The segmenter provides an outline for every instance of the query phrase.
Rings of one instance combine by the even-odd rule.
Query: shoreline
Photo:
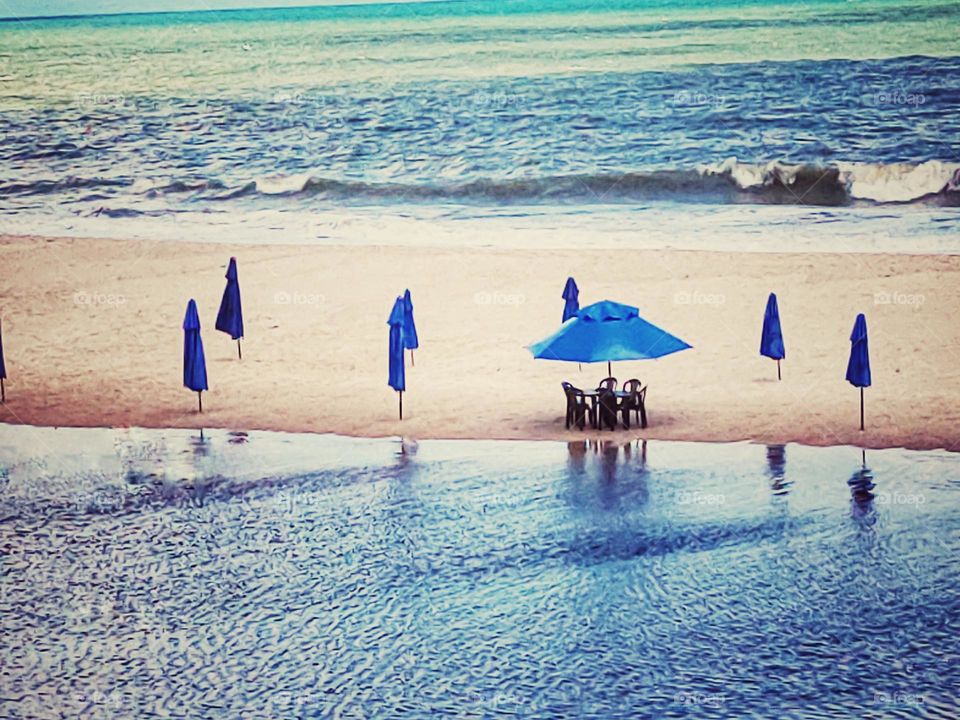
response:
[[[133,425],[121,426],[89,425],[42,425],[0,421],[0,428],[11,428],[17,431],[34,429],[39,430],[68,430],[118,432],[126,431],[156,433],[173,431],[182,432],[220,432],[245,437],[250,433],[261,433],[285,436],[308,436],[313,439],[329,438],[333,440],[386,442],[395,443],[486,443],[557,443],[568,444],[580,441],[590,443],[614,443],[621,447],[626,444],[639,442],[699,444],[713,445],[794,446],[812,449],[846,449],[860,451],[897,451],[911,453],[945,453],[951,455],[960,454],[960,448],[950,449],[942,447],[913,448],[901,446],[871,446],[860,444],[813,444],[797,441],[774,442],[755,439],[727,440],[702,440],[651,438],[625,431],[609,432],[590,431],[566,437],[534,437],[530,438],[514,437],[468,437],[422,436],[416,438],[404,435],[352,435],[329,431],[320,432],[309,430],[299,431],[205,425],[190,427],[164,427]]]
[[[394,247],[420,250],[433,249],[493,250],[542,252],[581,250],[582,238],[589,235],[592,249],[610,252],[657,251],[779,254],[860,254],[901,256],[960,255],[957,232],[945,232],[927,208],[884,219],[886,230],[882,236],[868,231],[870,215],[833,224],[802,217],[795,207],[776,205],[734,205],[717,207],[692,205],[682,215],[679,210],[631,212],[623,205],[591,206],[588,218],[562,207],[537,208],[546,214],[451,217],[400,212],[399,208],[362,207],[300,215],[270,210],[246,220],[224,210],[230,221],[204,213],[180,214],[175,221],[141,217],[101,219],[79,216],[66,221],[43,217],[9,217],[0,237],[61,237],[63,222],[69,222],[69,239],[191,243],[183,237],[203,236],[199,244],[244,247],[309,248],[316,247],[357,248]],[[829,213],[829,206],[818,206],[807,211],[815,216]],[[746,207],[754,219],[744,224],[744,214],[734,210]],[[681,235],[674,231],[679,224],[685,229]]]
[[[960,257],[953,255],[731,252],[703,250],[554,250],[388,246],[227,245],[220,243],[9,236],[0,236],[0,260],[9,270],[0,277],[0,306],[7,371],[7,404],[0,407],[0,422],[54,427],[224,428],[381,438],[526,440],[643,439],[713,442],[800,443],[806,445],[953,451],[960,447],[960,414],[950,393],[960,380],[953,358],[960,354],[960,331],[951,320],[960,304]],[[565,431],[560,380],[591,388],[606,372],[606,367],[534,361],[525,347],[558,327],[563,282],[570,273],[578,279],[582,305],[607,298],[640,306],[641,315],[689,342],[695,349],[654,361],[613,363],[617,378],[640,377],[648,387],[649,428],[613,431]],[[387,315],[393,298],[407,286],[412,290],[421,343],[413,368],[408,361],[403,423],[396,420],[396,394],[386,386]],[[198,416],[195,395],[181,387],[182,313],[190,296],[198,299],[211,389]],[[843,380],[855,313],[867,313],[875,385],[866,392],[867,432],[858,431],[858,392]],[[212,328],[230,255],[237,255],[247,334],[243,361],[236,361],[236,344]],[[764,302],[770,289],[779,295],[787,349],[783,383],[776,383],[775,364],[757,354]]]
[[[450,245],[439,242],[420,245],[419,240],[401,241],[393,244],[374,241],[351,244],[332,240],[326,241],[280,242],[258,243],[246,241],[198,240],[191,238],[98,236],[37,233],[11,233],[0,230],[0,247],[11,242],[85,242],[156,243],[176,247],[182,245],[207,248],[225,248],[238,252],[257,248],[294,251],[315,249],[348,252],[379,249],[383,250],[456,252],[533,253],[549,252],[566,253],[598,253],[621,252],[685,254],[702,255],[772,255],[801,258],[812,256],[839,257],[858,255],[895,260],[901,258],[960,258],[960,250],[933,253],[896,250],[869,252],[857,250],[761,250],[751,247],[741,250],[729,250],[721,248],[672,247],[648,247],[624,248],[613,245],[599,245],[583,251],[565,244],[510,247],[505,245],[481,244]]]

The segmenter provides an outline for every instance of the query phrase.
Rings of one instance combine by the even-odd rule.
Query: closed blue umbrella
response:
[[[579,291],[576,283],[573,277],[568,277],[562,296],[565,301],[562,318],[562,322],[566,322],[570,318],[575,316],[579,310]]]
[[[406,289],[403,298],[403,306],[404,310],[403,323],[403,348],[411,350],[411,364],[414,365],[414,361],[413,350],[419,347],[418,338],[414,317],[413,305],[409,289]]]
[[[851,344],[851,352],[846,373],[846,380],[856,387],[860,387],[860,430],[864,431],[864,388],[871,386],[871,376],[868,345],[868,337],[865,317],[862,313],[857,316],[850,338]]]
[[[184,373],[183,384],[188,388],[198,393],[199,412],[202,412],[202,391],[208,389],[204,353],[200,330],[200,323],[195,300],[191,299],[188,304],[183,324],[184,336],[184,342],[183,369]]]
[[[780,360],[785,358],[785,352],[776,294],[770,292],[764,315],[760,348],[760,354],[773,359],[777,360],[778,380],[781,380]]]
[[[402,396],[405,386],[404,349],[403,336],[404,314],[404,301],[402,297],[397,297],[388,321],[389,329],[389,370],[388,385],[399,393],[399,416],[402,421]]]
[[[529,347],[535,358],[580,362],[608,362],[608,374],[611,370],[610,361],[653,359],[690,348],[690,345],[640,317],[636,307],[609,301],[601,301],[579,310],[574,318],[566,322],[554,334]]]
[[[238,345],[238,357],[242,359],[242,354],[240,340],[244,334],[240,291],[238,281],[236,257],[231,257],[226,274],[227,283],[222,298],[215,324],[215,328],[230,335],[232,339],[236,340]]]
[[[0,403],[5,402],[5,392],[4,381],[6,377],[6,372],[3,352],[2,333],[2,324],[0,324]]]

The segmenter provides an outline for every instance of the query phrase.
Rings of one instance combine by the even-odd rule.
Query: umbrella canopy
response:
[[[388,321],[390,327],[389,336],[389,372],[388,383],[391,388],[401,392],[405,390],[404,348],[403,343],[404,308],[404,298],[397,297]]]
[[[403,298],[403,324],[402,326],[403,348],[412,350],[418,348],[418,338],[414,318],[413,307],[410,290],[406,288]]]
[[[576,283],[573,277],[568,277],[562,296],[565,301],[562,318],[562,322],[566,322],[570,318],[575,316],[579,310],[579,291]]]
[[[184,336],[184,347],[183,366],[184,376],[183,385],[192,390],[198,392],[208,389],[204,353],[200,330],[200,323],[195,300],[191,299],[188,304],[183,324]]]
[[[236,258],[231,257],[226,274],[227,283],[222,298],[218,314],[216,319],[215,328],[230,335],[232,339],[237,340],[244,336],[240,291],[239,287]]]
[[[857,316],[850,338],[851,344],[851,352],[846,373],[846,380],[856,387],[869,387],[871,383],[870,361],[869,360],[867,327],[865,317],[862,313]]]
[[[637,308],[610,301],[602,301],[588,306],[578,311],[574,318],[564,323],[560,329],[545,339],[528,347],[536,358],[580,362],[594,362],[653,359],[691,348],[687,343],[641,318]]]
[[[778,360],[785,358],[785,352],[776,294],[770,293],[765,310],[762,329],[760,349],[760,354],[767,357]]]

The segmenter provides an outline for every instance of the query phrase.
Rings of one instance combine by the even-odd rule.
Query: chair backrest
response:
[[[607,377],[598,384],[598,390],[602,388],[607,389],[612,391],[616,391],[617,383],[616,378],[612,377]]]
[[[561,384],[566,395],[569,396],[578,396],[583,394],[581,389],[577,388],[568,382],[564,381]]]
[[[635,378],[624,382],[622,388],[624,392],[628,393],[632,396],[638,392],[641,385],[641,381]]]

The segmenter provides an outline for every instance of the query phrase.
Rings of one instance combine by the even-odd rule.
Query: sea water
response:
[[[953,717],[958,706],[960,489],[956,458],[952,453],[746,444],[370,440],[260,432],[70,429],[0,426],[0,715],[9,718],[84,717],[785,717]]]
[[[798,250],[958,252],[959,149],[954,120],[960,110],[960,5],[936,0],[838,2],[668,3],[661,0],[468,2],[457,2],[102,16],[0,21],[0,232],[295,243],[377,243],[553,245]]]

